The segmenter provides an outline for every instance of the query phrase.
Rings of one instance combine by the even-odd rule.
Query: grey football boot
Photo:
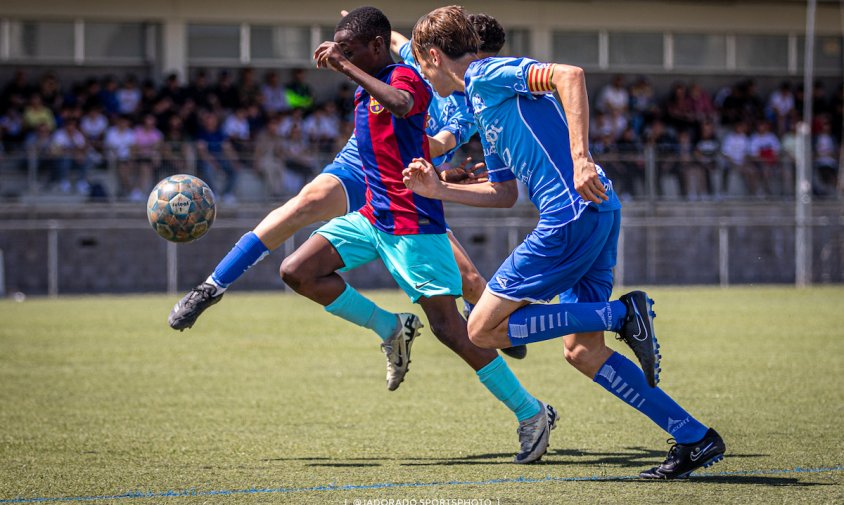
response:
[[[540,402],[541,406],[540,412],[528,419],[520,422],[517,431],[520,443],[520,452],[514,457],[514,462],[518,464],[524,464],[539,461],[546,452],[549,444],[550,431],[555,428],[558,415],[555,409],[550,405]]]
[[[404,379],[409,367],[411,346],[423,325],[416,315],[408,313],[397,314],[399,321],[399,327],[392,336],[381,344],[381,349],[385,353],[387,362],[386,381],[388,390],[392,391],[396,390]]]

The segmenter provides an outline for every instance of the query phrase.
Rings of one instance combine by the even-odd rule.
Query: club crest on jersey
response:
[[[369,107],[369,111],[374,114],[380,114],[384,109],[384,107],[376,100],[372,97],[370,97]]]

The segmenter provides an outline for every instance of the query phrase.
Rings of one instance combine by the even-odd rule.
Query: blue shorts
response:
[[[362,167],[354,167],[334,162],[323,168],[322,173],[330,175],[336,178],[342,185],[346,194],[347,204],[347,208],[346,213],[352,212],[358,210],[366,204],[366,193],[367,187]]]
[[[503,298],[515,301],[548,302],[559,294],[561,302],[597,302],[608,301],[612,291],[613,281],[612,268],[616,265],[618,240],[621,218],[621,210],[600,212],[592,208],[586,208],[578,219],[561,227],[551,228],[536,227],[528,236],[509,256],[490,280],[487,288],[494,294]]]
[[[415,302],[420,298],[444,295],[458,297],[462,295],[462,281],[449,239],[445,234],[393,235],[380,231],[358,212],[352,213],[333,219],[314,232],[326,238],[338,252],[344,264],[342,271],[350,270],[380,258],[402,290]]]

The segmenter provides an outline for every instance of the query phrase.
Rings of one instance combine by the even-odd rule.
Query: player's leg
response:
[[[245,234],[218,264],[213,272],[204,282],[197,286],[174,306],[169,318],[169,325],[175,329],[183,330],[191,327],[204,310],[219,301],[227,288],[244,274],[247,270],[260,261],[300,229],[316,222],[344,214],[347,210],[347,194],[350,190],[336,176],[321,174],[281,207],[274,210],[263,219],[254,230]]]
[[[448,230],[447,234],[460,272],[462,283],[462,289],[464,304],[464,316],[468,319],[470,314],[482,295],[486,286],[486,281],[480,273],[468,254],[456,238],[452,231]],[[503,353],[516,359],[522,359],[526,357],[527,351],[527,345],[518,345],[501,349]]]
[[[346,283],[336,272],[340,270],[351,270],[378,258],[372,233],[374,229],[365,218],[356,212],[333,220],[319,228],[302,246],[282,263],[280,271],[283,279],[293,290],[323,305],[327,312],[360,326],[370,329],[381,338],[383,351],[387,358],[387,388],[393,391],[399,386],[408,370],[411,346],[422,324],[414,314],[395,314],[383,310]]]
[[[683,476],[705,464],[712,462],[723,455],[724,443],[716,433],[699,422],[673,400],[661,389],[653,386],[643,371],[630,360],[606,345],[603,331],[567,335],[564,339],[566,360],[578,370],[621,400],[647,416],[676,440],[678,447],[664,464],[647,472],[644,476],[654,478],[674,478]],[[612,269],[615,264],[616,240],[614,231],[604,249],[588,272],[571,289],[560,295],[561,300],[567,302],[606,302],[610,296],[613,284],[613,274]],[[691,458],[692,450],[696,447],[702,448]],[[711,441],[713,446],[705,447]]]
[[[659,387],[650,387],[642,370],[622,354],[615,352],[605,344],[603,332],[592,332],[565,336],[565,357],[570,364],[623,402],[645,415],[675,439],[676,445],[662,464],[640,474],[645,478],[663,479],[684,478],[696,469],[713,464],[723,458],[725,447],[724,441],[715,430],[702,424],[679,405]]]
[[[425,312],[435,336],[473,368],[484,386],[513,412],[519,422],[520,451],[514,460],[518,463],[528,463],[539,460],[547,449],[550,430],[555,427],[557,414],[553,408],[537,400],[526,391],[501,357],[493,350],[479,348],[469,341],[465,321],[460,315],[455,304],[455,297],[460,296],[461,282],[458,268],[450,253],[450,244],[444,235],[424,235],[396,236],[381,234],[379,238],[379,253],[396,281],[414,302],[418,302]]]
[[[600,331],[615,331],[634,350],[651,384],[655,385],[658,379],[658,348],[652,325],[651,301],[644,292],[631,292],[612,302],[540,304],[526,302],[547,301],[553,298],[559,290],[574,286],[600,260],[612,266],[615,262],[617,240],[620,224],[620,212],[600,212],[588,209],[579,219],[560,228],[537,228],[515,249],[493,277],[469,321],[469,336],[478,346],[499,348],[557,338],[570,334]]]

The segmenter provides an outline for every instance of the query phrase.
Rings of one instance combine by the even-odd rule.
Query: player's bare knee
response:
[[[279,272],[282,279],[289,287],[295,291],[300,292],[304,285],[306,285],[309,277],[302,266],[301,262],[297,259],[296,255],[285,258],[280,267]]]
[[[494,349],[498,347],[497,343],[498,339],[497,333],[501,333],[497,329],[488,327],[481,323],[471,321],[468,325],[468,330],[469,340],[478,347],[486,349]]]

